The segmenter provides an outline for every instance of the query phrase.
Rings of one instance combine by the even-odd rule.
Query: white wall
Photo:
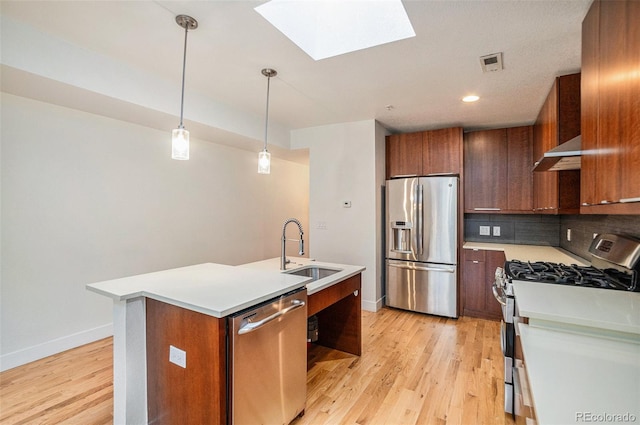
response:
[[[112,300],[85,290],[86,283],[204,262],[215,262],[233,265],[278,256],[282,222],[289,217],[298,217],[308,229],[309,169],[306,165],[273,159],[271,176],[257,175],[257,153],[192,139],[190,161],[170,160],[170,133],[3,93],[1,131],[1,306],[0,349],[2,370],[111,334]]]
[[[375,312],[382,306],[383,242],[381,237],[382,203],[382,186],[384,182],[384,129],[374,119],[356,122],[323,126],[292,131],[291,142],[293,148],[310,148],[310,206],[309,217],[311,240],[309,256],[324,261],[365,266],[367,270],[363,273],[362,304],[364,309]],[[351,201],[351,208],[343,208],[343,201]]]

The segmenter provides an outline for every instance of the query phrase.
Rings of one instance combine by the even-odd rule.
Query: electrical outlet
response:
[[[501,230],[500,226],[493,226],[493,236],[500,236],[501,234]]]
[[[571,230],[572,229],[568,228],[566,234],[566,239],[567,241],[571,241]]]
[[[490,226],[479,226],[479,235],[490,236]]]
[[[327,230],[327,226],[326,222],[322,221],[318,221],[316,225],[316,228],[320,230]]]
[[[169,360],[170,362],[175,364],[183,368],[186,368],[186,351],[180,349],[171,345],[170,344]]]

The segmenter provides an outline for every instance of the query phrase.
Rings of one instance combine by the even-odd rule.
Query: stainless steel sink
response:
[[[341,269],[334,269],[317,266],[306,266],[301,268],[284,272],[286,273],[299,276],[311,277],[315,281],[342,271]]]

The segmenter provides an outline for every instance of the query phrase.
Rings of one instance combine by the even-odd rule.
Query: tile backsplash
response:
[[[474,242],[489,242],[513,244],[555,246],[560,246],[560,220],[559,216],[527,214],[523,215],[482,214],[464,214],[464,240]],[[482,234],[481,230],[488,231],[488,235]]]
[[[590,261],[591,256],[588,251],[594,233],[611,233],[628,235],[640,239],[640,215],[538,215],[464,214],[464,240],[472,242],[489,242],[514,244],[553,246],[560,247]],[[567,230],[571,228],[571,240],[567,239]],[[479,234],[481,229],[485,230],[488,235]],[[499,236],[494,230],[499,226]]]
[[[588,251],[591,242],[593,238],[594,233],[611,233],[627,235],[640,239],[640,215],[568,215],[566,216],[560,216],[560,247],[588,260],[590,260],[591,256]],[[567,239],[567,230],[571,228],[571,241]]]

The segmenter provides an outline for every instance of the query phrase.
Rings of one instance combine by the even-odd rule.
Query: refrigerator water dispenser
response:
[[[391,221],[392,237],[392,251],[403,253],[411,253],[411,237],[412,223],[404,221]]]

